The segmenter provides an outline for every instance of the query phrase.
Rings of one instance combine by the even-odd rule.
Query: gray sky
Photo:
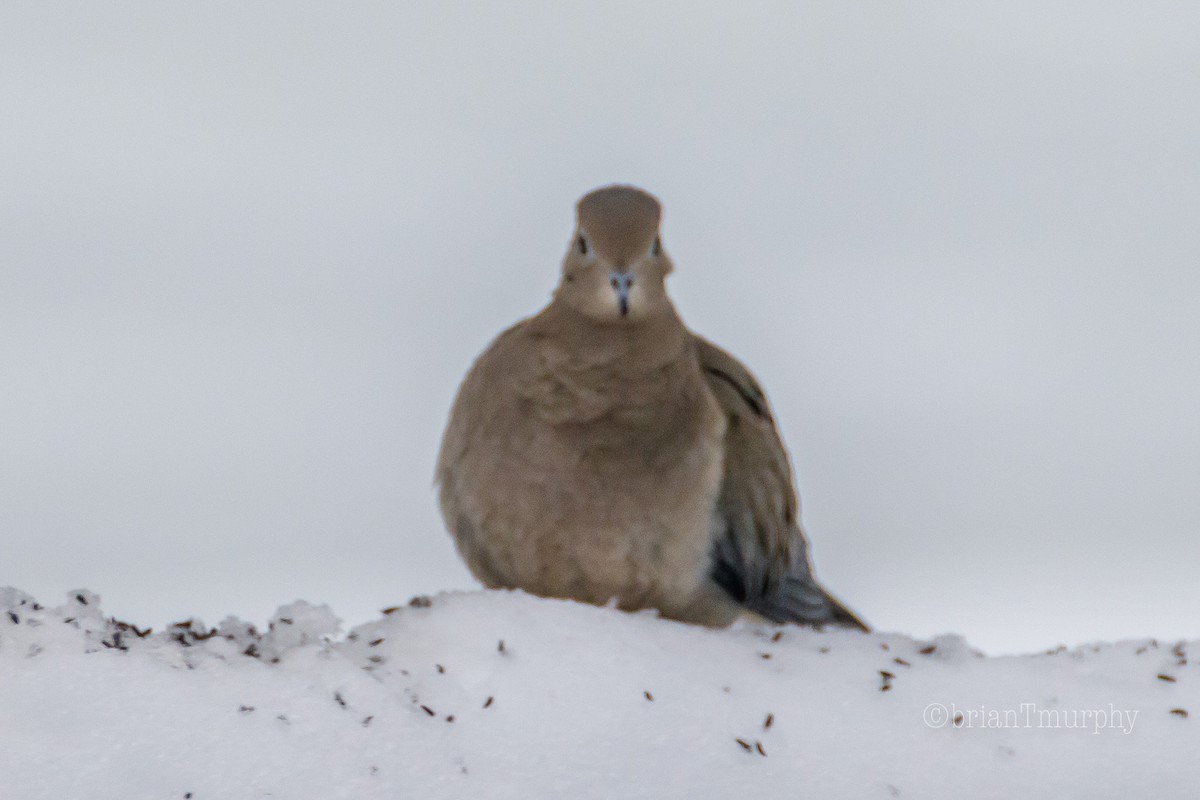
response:
[[[670,287],[688,324],[742,357],[766,384],[794,459],[819,576],[876,627],[924,635],[955,630],[991,653],[1138,635],[1197,637],[1200,492],[1200,9],[1187,3],[651,3],[156,3],[0,5],[0,580],[54,602],[72,587],[99,591],[109,612],[154,626],[196,613],[212,623],[230,612],[261,623],[277,605],[299,598],[328,603],[351,623],[418,593],[474,587],[437,518],[430,477],[438,440],[458,380],[496,331],[543,305],[553,286],[578,195],[605,182],[634,181],[665,201],[664,242],[678,265]]]

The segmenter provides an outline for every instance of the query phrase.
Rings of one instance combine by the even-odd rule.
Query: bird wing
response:
[[[728,353],[699,336],[695,336],[700,366],[708,385],[728,420],[724,444],[724,473],[715,511],[717,525],[712,554],[711,578],[737,601],[748,609],[776,622],[827,623],[867,629],[865,625],[828,593],[813,578],[804,535],[798,520],[799,507],[788,457],[763,390],[744,365]]]

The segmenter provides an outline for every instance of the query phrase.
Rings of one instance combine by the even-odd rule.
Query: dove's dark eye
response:
[[[587,255],[588,250],[587,244],[585,238],[581,235],[579,235],[577,242],[581,254]]]

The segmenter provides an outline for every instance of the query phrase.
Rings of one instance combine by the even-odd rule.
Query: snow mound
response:
[[[1199,642],[1124,641],[1034,655],[985,658],[956,636],[922,642],[900,635],[746,625],[715,631],[636,614],[506,592],[451,593],[388,612],[338,638],[340,622],[327,607],[299,602],[280,608],[264,633],[232,617],[211,629],[195,619],[156,633],[104,617],[96,594],[72,591],[65,605],[49,609],[15,589],[0,590],[0,796],[17,800],[48,798],[236,800],[240,798],[715,798],[744,797],[895,798],[1193,797],[1200,780],[1200,691]]]

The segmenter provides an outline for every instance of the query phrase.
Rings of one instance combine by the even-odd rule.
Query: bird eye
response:
[[[654,257],[660,255],[662,250],[660,237],[656,237],[652,246],[651,253]]]
[[[587,243],[583,235],[579,235],[577,242],[581,254],[587,255],[588,250]]]

